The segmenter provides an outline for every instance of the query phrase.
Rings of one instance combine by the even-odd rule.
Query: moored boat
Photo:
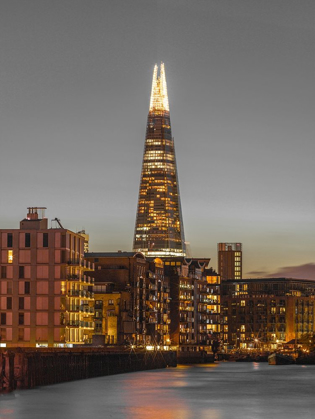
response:
[[[269,355],[268,360],[269,365],[287,365],[295,363],[295,362],[294,358],[290,356],[284,355],[277,353],[271,353],[273,354]]]

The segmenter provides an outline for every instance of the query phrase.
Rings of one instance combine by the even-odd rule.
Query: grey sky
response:
[[[1,228],[15,228],[26,214],[26,206],[48,206],[47,218],[59,217],[66,228],[76,230],[84,228],[90,235],[91,251],[130,250],[132,243],[152,74],[154,63],[165,61],[172,125],[175,143],[186,240],[190,241],[193,256],[211,257],[216,268],[216,243],[224,241],[241,241],[244,249],[244,273],[255,271],[274,273],[286,267],[315,263],[315,207],[314,74],[315,2],[305,0],[141,0],[0,0],[0,130]]]

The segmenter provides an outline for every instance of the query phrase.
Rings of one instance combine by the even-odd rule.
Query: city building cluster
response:
[[[19,229],[0,229],[0,347],[57,347],[123,345],[133,347],[173,349],[182,352],[210,351],[219,346],[225,352],[234,349],[258,349],[275,350],[314,332],[314,317],[315,281],[283,278],[242,279],[242,243],[218,243],[218,262],[217,271],[210,266],[210,258],[189,258],[186,253],[174,144],[172,136],[164,65],[161,63],[160,76],[155,65],[146,134],[135,229],[133,251],[89,252],[89,235],[85,231],[73,232],[64,227],[56,217],[49,226],[44,207],[29,207],[26,218],[21,221]]]

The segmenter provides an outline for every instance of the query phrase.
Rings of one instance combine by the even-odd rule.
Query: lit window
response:
[[[8,263],[13,263],[13,252],[12,250],[8,250],[8,256],[7,254],[8,258]]]

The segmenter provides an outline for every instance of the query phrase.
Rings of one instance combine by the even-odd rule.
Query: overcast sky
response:
[[[315,0],[15,0],[0,0],[0,136],[1,228],[18,228],[20,220],[26,216],[27,206],[46,206],[48,219],[58,217],[66,228],[77,231],[83,228],[90,234],[90,251],[131,250],[132,244],[153,67],[155,63],[165,62],[168,87],[172,130],[174,136],[186,241],[190,242],[193,257],[211,257],[213,267],[217,267],[217,242],[243,242],[244,277],[279,274],[289,276],[315,278],[315,206],[314,73]]]

